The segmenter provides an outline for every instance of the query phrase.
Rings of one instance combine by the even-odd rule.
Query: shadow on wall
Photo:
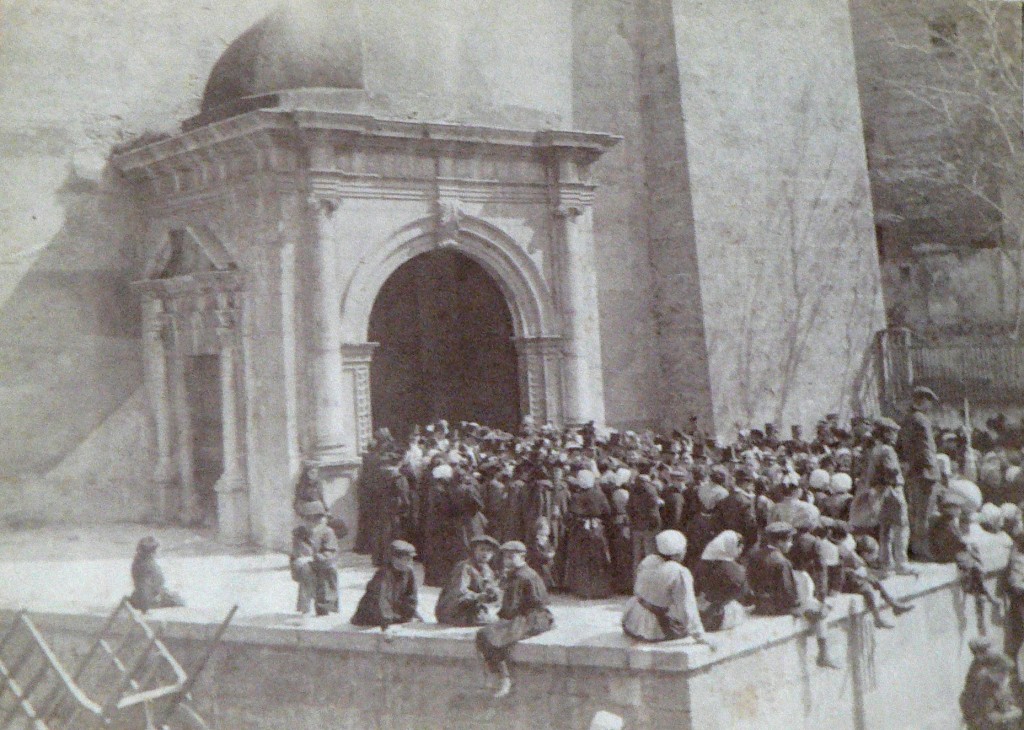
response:
[[[128,287],[136,276],[131,197],[109,166],[98,180],[85,179],[71,169],[54,196],[64,211],[63,225],[22,278],[7,300],[0,303],[0,479],[30,479],[41,476],[56,466],[129,398],[142,382],[139,303]]]

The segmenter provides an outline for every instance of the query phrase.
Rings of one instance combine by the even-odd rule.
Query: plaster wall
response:
[[[140,272],[144,234],[126,188],[105,162],[111,146],[139,133],[170,128],[197,105],[206,70],[224,44],[270,5],[260,0],[133,5],[130,13],[121,2],[31,0],[7,5],[0,17],[0,156],[5,171],[0,186],[0,445],[0,519],[12,521],[141,519],[151,511],[143,474],[151,469],[145,401],[138,393],[142,380],[138,298],[127,289]]]
[[[862,407],[858,390],[871,337],[884,323],[878,265],[847,4],[840,1],[785,0],[765,8],[732,3],[705,3],[675,0],[672,6],[697,254],[716,432],[728,436],[737,425],[771,421],[809,425],[827,411],[847,414]],[[683,352],[686,338],[671,344]]]

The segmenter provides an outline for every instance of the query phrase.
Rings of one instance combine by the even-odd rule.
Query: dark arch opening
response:
[[[439,250],[419,255],[402,265],[384,283],[374,303],[369,322],[369,340],[380,344],[371,363],[371,395],[374,426],[389,428],[396,438],[405,439],[412,427],[445,417],[453,426],[460,421],[472,421],[509,430],[515,427],[520,419],[518,376],[512,317],[503,293],[491,275],[475,260],[452,250]]]

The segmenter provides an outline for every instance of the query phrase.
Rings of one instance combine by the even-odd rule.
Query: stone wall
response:
[[[428,626],[393,627],[389,634],[347,626],[331,630],[280,627],[274,616],[247,617],[230,628],[195,692],[199,709],[220,730],[399,730],[429,727],[475,730],[528,729],[583,730],[598,709],[622,715],[629,730],[849,728],[945,730],[959,726],[957,699],[971,656],[966,642],[977,633],[974,600],[962,594],[953,566],[925,566],[919,579],[899,579],[889,587],[917,605],[891,632],[871,629],[859,597],[845,595],[832,599],[829,639],[844,669],[833,671],[815,667],[816,648],[803,623],[790,617],[756,618],[730,631],[714,634],[717,651],[679,641],[656,646],[634,644],[618,633],[577,640],[546,641],[546,635],[520,644],[514,654],[515,691],[506,702],[491,702],[482,691],[482,666],[475,654],[471,630]],[[33,614],[35,622],[65,659],[80,651],[103,622],[101,615]],[[209,610],[207,620],[150,620],[187,668],[199,655],[218,618]],[[991,638],[999,645],[1000,629],[991,627]],[[10,622],[10,611],[2,613],[2,624]]]

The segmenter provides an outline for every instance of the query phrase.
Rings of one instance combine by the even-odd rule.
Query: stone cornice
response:
[[[214,271],[197,273],[162,279],[151,279],[132,282],[131,287],[134,291],[158,298],[172,298],[184,295],[190,295],[200,293],[219,293],[240,291],[245,288],[244,278],[239,271]]]
[[[474,125],[403,121],[343,112],[295,108],[254,111],[195,129],[172,137],[113,155],[111,163],[131,181],[141,184],[161,179],[174,181],[169,187],[175,191],[195,190],[225,179],[262,170],[294,170],[299,161],[296,157],[316,145],[365,148],[369,150],[398,146],[408,153],[448,156],[459,148],[505,150],[511,155],[521,155],[526,150],[571,158],[586,166],[621,139],[609,134],[559,130],[531,131]]]

